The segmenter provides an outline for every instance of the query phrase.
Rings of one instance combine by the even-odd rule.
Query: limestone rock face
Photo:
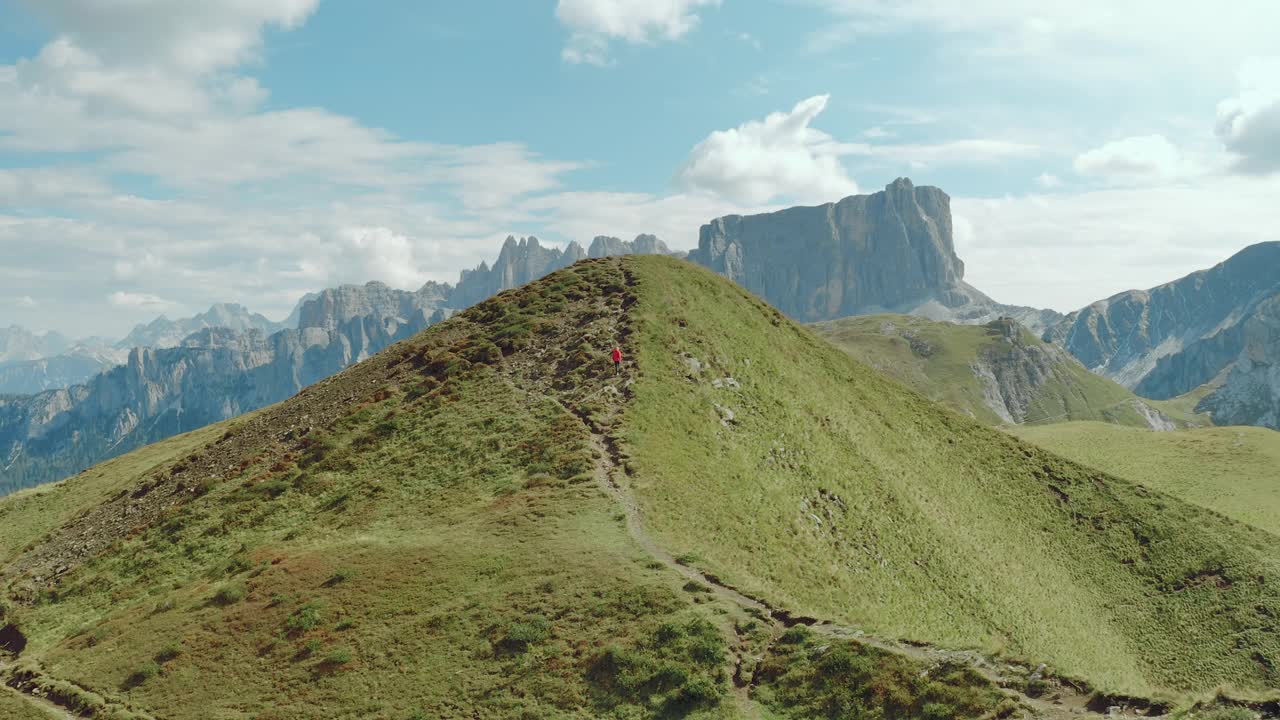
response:
[[[1045,334],[1045,339],[1058,342],[1090,368],[1148,397],[1163,399],[1187,392],[1209,382],[1236,360],[1244,346],[1244,324],[1259,310],[1260,304],[1280,293],[1280,243],[1263,243],[1249,247],[1215,267],[1149,290],[1132,290],[1095,303],[1068,316]]]
[[[701,227],[698,247],[688,258],[734,280],[795,319],[808,322],[884,312],[916,315],[939,321],[978,325],[1011,316],[1038,334],[1063,316],[1053,311],[999,304],[963,281],[964,265],[954,250],[949,196],[936,187],[913,185],[909,179],[899,178],[878,193],[848,197],[838,202],[812,207],[797,207],[762,215],[721,217]]]
[[[65,477],[96,463],[153,442],[286,399],[302,389],[427,327],[429,320],[423,310],[416,310],[404,317],[375,313],[342,319],[338,316],[318,319],[318,326],[283,330],[267,336],[259,329],[206,328],[185,338],[176,348],[133,348],[124,364],[100,373],[84,384],[32,395],[0,397],[0,492]]]
[[[1240,349],[1219,387],[1199,403],[1197,410],[1210,412],[1216,423],[1229,425],[1240,424],[1258,425],[1280,430],[1280,293],[1259,303],[1242,325],[1239,333]]]
[[[505,290],[519,286],[569,265],[586,257],[580,245],[573,241],[563,250],[552,247],[543,247],[535,236],[518,240],[509,235],[492,267],[483,262],[475,269],[462,271],[458,284],[449,295],[448,306],[458,309],[463,309]]]
[[[332,330],[356,318],[372,315],[405,319],[423,311],[429,315],[448,302],[450,286],[430,281],[416,292],[394,289],[381,282],[370,282],[363,285],[345,285],[335,288],[327,289],[300,303],[297,312],[297,328],[317,328]]]
[[[666,244],[655,236],[646,234],[640,234],[632,241],[624,241],[616,237],[604,236],[598,236],[594,238],[588,250],[588,257],[596,258],[621,255],[638,254],[657,254],[668,255],[673,254]]]
[[[798,320],[815,321],[859,314],[899,310],[910,305],[934,301],[945,307],[963,306],[972,299],[962,286],[964,266],[954,251],[948,196],[936,187],[914,187],[908,179],[900,178],[876,194],[853,196],[817,207],[797,207],[763,215],[721,217],[701,227],[698,248],[689,258],[733,280]]]

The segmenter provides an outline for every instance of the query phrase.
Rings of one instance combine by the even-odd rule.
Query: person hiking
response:
[[[615,346],[612,350],[611,355],[611,359],[615,368],[615,375],[620,374],[620,370],[622,359],[622,353],[619,347]]]

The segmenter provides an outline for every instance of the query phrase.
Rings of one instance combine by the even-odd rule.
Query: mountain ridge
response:
[[[60,484],[0,500],[0,622],[22,641],[8,679],[34,692],[69,683],[144,714],[181,720],[218,712],[304,719],[347,715],[505,718],[539,714],[575,718],[839,717],[833,706],[891,717],[1099,717],[1088,708],[1128,704],[1159,715],[1228,683],[1259,693],[1280,681],[1256,660],[1280,653],[1269,619],[1280,610],[1278,539],[1154,491],[1081,467],[942,409],[853,360],[734,284],[705,270],[655,256],[586,261],[474,307],[263,412],[142,449]],[[617,342],[629,360],[621,373],[611,367],[604,350]],[[637,520],[664,556],[652,554],[628,527]],[[1163,693],[1161,704],[1131,694]],[[1054,693],[1078,706],[1054,706]]]

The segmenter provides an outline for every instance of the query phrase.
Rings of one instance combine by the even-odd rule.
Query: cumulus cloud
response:
[[[1183,170],[1183,159],[1177,148],[1161,134],[1136,136],[1110,142],[1076,156],[1073,165],[1075,171],[1081,175],[1097,177],[1110,181],[1125,182],[1168,179],[1176,176]]]
[[[191,74],[202,74],[242,63],[252,58],[261,44],[263,29],[270,26],[288,29],[298,26],[315,10],[320,0],[204,0],[192,3],[167,0],[28,0],[26,4],[60,30],[65,45],[75,44],[112,63],[127,66],[148,66]]]
[[[562,58],[569,63],[585,63],[603,66],[609,64],[609,44],[612,39],[635,44],[648,44],[679,39],[694,29],[700,20],[697,11],[700,7],[713,7],[719,5],[720,0],[559,0],[556,10],[557,19],[571,32],[569,41],[562,53]]]
[[[1261,173],[1280,171],[1280,57],[1250,59],[1243,64],[1238,77],[1239,91],[1237,95],[1221,102],[1218,107],[1216,132],[1226,148],[1236,156],[1238,170]]]
[[[34,298],[28,295],[24,295],[16,298],[16,303],[19,308],[35,308],[38,304]]]
[[[857,192],[857,186],[841,162],[840,157],[863,149],[837,142],[828,134],[811,126],[812,121],[826,108],[829,95],[819,95],[800,101],[790,112],[773,112],[762,120],[749,121],[735,128],[713,132],[694,148],[687,163],[680,173],[681,180],[692,189],[712,192],[743,203],[756,204],[779,198],[788,198],[803,202],[826,202]]]

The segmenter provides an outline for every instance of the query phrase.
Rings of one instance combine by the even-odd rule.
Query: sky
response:
[[[700,225],[723,214],[760,212],[876,191],[901,175],[948,192],[967,281],[1002,302],[1071,310],[1125,289],[1149,287],[1219,262],[1249,244],[1280,238],[1280,2],[1251,0],[1222,4],[1160,0],[1046,0],[1025,4],[991,0],[408,0],[0,0],[0,325],[119,337],[138,321],[195,314],[215,302],[238,302],[279,320],[305,292],[348,282],[378,280],[409,290],[493,258],[506,235],[536,235],[547,245],[652,232],[677,249],[695,248]]]

